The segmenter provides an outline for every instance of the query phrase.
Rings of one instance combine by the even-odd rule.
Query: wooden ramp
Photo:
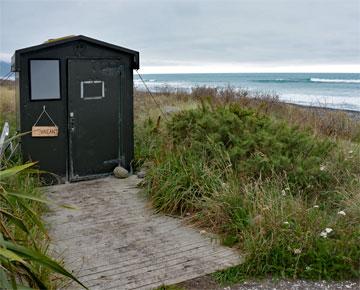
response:
[[[238,253],[232,249],[219,246],[217,241],[205,235],[200,234],[198,230],[183,225],[180,219],[153,213],[146,205],[146,200],[138,194],[139,189],[135,185],[140,181],[135,175],[122,180],[111,177],[90,181],[53,186],[47,189],[52,200],[61,203],[72,204],[80,209],[72,210],[61,208],[55,208],[47,215],[46,220],[50,227],[50,234],[55,252],[63,257],[67,268],[73,271],[81,281],[91,289],[152,289],[163,284],[169,285],[208,274],[221,269],[241,263],[241,259]],[[71,284],[69,289],[80,289],[75,284]]]

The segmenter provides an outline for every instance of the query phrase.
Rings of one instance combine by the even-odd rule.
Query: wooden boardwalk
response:
[[[169,285],[208,274],[221,269],[241,263],[241,259],[238,253],[232,249],[219,246],[217,241],[205,235],[200,234],[198,230],[183,225],[180,219],[156,214],[146,205],[146,201],[138,192],[136,185],[139,181],[135,175],[126,179],[120,180],[113,177],[83,182],[53,186],[48,188],[49,195],[52,200],[59,203],[72,204],[80,209],[74,210],[54,207],[45,219],[50,226],[50,234],[55,252],[63,257],[67,268],[73,271],[81,281],[91,289],[152,289],[163,284]],[[71,284],[69,289],[79,289],[75,284]]]

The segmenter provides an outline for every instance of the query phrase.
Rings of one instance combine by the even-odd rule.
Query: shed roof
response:
[[[51,39],[41,44],[16,50],[12,58],[12,71],[19,71],[19,61],[21,54],[53,47],[63,44],[72,42],[79,41],[79,40],[94,44],[114,50],[123,53],[129,54],[134,56],[133,61],[133,69],[139,69],[139,52],[137,51],[126,48],[109,43],[105,42],[92,38],[82,35],[76,35],[74,36],[64,37],[56,39]]]

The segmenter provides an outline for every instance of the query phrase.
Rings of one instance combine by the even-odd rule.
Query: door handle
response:
[[[69,127],[71,132],[74,132],[75,130],[75,119],[74,114],[72,111],[70,114],[69,123]]]

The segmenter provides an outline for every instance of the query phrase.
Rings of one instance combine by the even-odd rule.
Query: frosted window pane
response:
[[[59,60],[30,60],[30,68],[31,90],[31,100],[43,100],[60,99],[60,87],[59,64]]]

